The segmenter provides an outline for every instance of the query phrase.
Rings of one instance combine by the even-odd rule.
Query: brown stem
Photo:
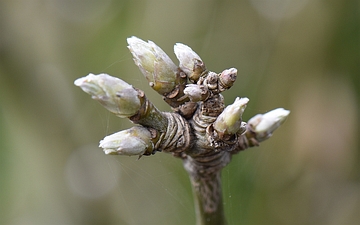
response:
[[[142,103],[141,107],[138,112],[138,113],[128,119],[137,124],[140,124],[146,127],[150,127],[155,129],[160,132],[166,132],[167,127],[168,125],[168,121],[167,117],[152,104],[146,97],[143,91],[139,90],[138,90]]]
[[[196,211],[197,225],[225,225],[226,223],[224,212],[222,197],[221,184],[221,169],[217,170],[211,170],[209,171],[205,169],[211,169],[205,167],[192,158],[188,157],[184,161],[184,168],[188,171],[190,178],[194,195],[195,209]],[[226,157],[230,154],[214,154],[209,158],[214,158],[215,162],[224,157]]]
[[[202,178],[195,180],[192,179],[193,189],[195,201],[195,207],[197,215],[197,225],[219,225],[226,224],[223,206],[222,201],[222,196],[220,176],[220,171],[212,177]]]

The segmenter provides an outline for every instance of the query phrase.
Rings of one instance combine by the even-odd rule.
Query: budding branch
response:
[[[256,145],[270,137],[274,131],[284,122],[290,111],[280,108],[271,111],[265,114],[259,114],[250,119],[247,123],[241,120],[249,98],[236,98],[233,104],[225,107],[224,99],[221,93],[232,87],[237,77],[237,70],[233,68],[227,69],[220,73],[208,71],[202,59],[188,46],[178,43],[173,48],[180,63],[177,67],[166,53],[154,43],[150,41],[146,42],[136,37],[129,37],[128,42],[128,47],[133,56],[135,63],[148,81],[150,86],[162,96],[165,102],[171,106],[173,112],[161,112],[147,99],[145,93],[120,79],[104,74],[95,75],[91,74],[76,80],[75,84],[101,103],[107,109],[120,117],[130,119],[133,123],[141,125],[106,136],[99,144],[106,154],[121,155],[152,155],[158,152],[167,152],[183,160],[184,169],[188,172],[194,193],[197,225],[217,225],[226,224],[223,207],[221,185],[221,171],[231,160],[232,155]]]

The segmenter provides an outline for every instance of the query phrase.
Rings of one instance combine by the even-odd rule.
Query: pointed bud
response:
[[[90,73],[88,76],[77,79],[74,83],[77,87],[78,86],[84,91],[92,96],[92,98],[100,102],[106,109],[120,117],[128,117],[132,116],[136,114],[140,107],[140,99],[139,94],[132,86],[120,79],[111,76],[106,74],[102,74],[96,75]]]
[[[278,108],[263,114],[259,114],[255,116],[248,121],[248,127],[249,125],[251,129],[256,135],[256,140],[261,141],[265,140],[270,137],[275,130],[284,122],[288,115],[289,115],[290,111],[282,108]]]
[[[151,134],[148,129],[144,127],[137,126],[129,129],[118,132],[105,137],[104,139],[100,141],[99,147],[103,148],[104,154],[121,155],[137,155],[142,156],[146,151],[151,153],[154,148],[154,144],[151,140]]]
[[[208,98],[210,94],[208,90],[205,86],[201,85],[192,84],[188,84],[184,90],[184,94],[188,96],[192,102],[204,101]]]
[[[186,73],[190,80],[194,81],[196,82],[199,78],[200,76],[206,69],[204,64],[200,57],[189,47],[186,45],[180,43],[176,43],[174,47],[174,51],[180,63],[179,67],[182,70]]]
[[[241,98],[237,97],[234,102],[234,103],[226,107],[222,113],[220,114],[216,120],[213,125],[215,130],[219,131],[218,132],[230,134],[234,134],[240,130],[242,123],[242,115],[244,111],[249,100],[248,98]]]
[[[221,86],[224,90],[228,89],[234,85],[232,84],[236,81],[237,73],[237,69],[235,68],[225,69],[220,75],[219,78]]]
[[[133,56],[134,61],[148,81],[151,87],[160,94],[164,95],[170,92],[175,88],[176,84],[175,82],[176,80],[177,67],[165,52],[159,47],[154,43],[150,41],[146,42],[134,36],[127,39],[129,49]]]

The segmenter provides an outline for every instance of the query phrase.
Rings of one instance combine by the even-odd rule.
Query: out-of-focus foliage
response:
[[[190,183],[179,159],[160,153],[137,161],[135,157],[105,156],[98,147],[98,141],[108,134],[131,127],[128,121],[113,116],[72,84],[74,80],[89,73],[106,73],[116,76],[145,91],[152,102],[162,110],[168,110],[167,106],[148,85],[145,79],[134,64],[125,39],[132,35],[155,41],[175,62],[176,56],[170,54],[176,42],[184,43],[199,53],[209,69],[217,72],[233,67],[238,68],[238,77],[234,87],[224,94],[227,104],[231,104],[237,96],[250,98],[244,117],[245,122],[252,114],[264,113],[265,109],[283,107],[291,110],[291,115],[281,129],[260,147],[237,154],[223,172],[223,186],[226,213],[230,224],[360,224],[359,138],[360,11],[359,0],[310,1],[280,0],[263,1],[257,0],[227,1],[204,0],[104,1],[63,1],[59,0],[39,1],[5,1],[0,1],[0,206],[0,224],[194,224],[195,220]]]

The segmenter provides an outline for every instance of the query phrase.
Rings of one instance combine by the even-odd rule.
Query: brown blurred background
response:
[[[145,91],[150,99],[162,110],[170,109],[149,86],[135,65],[127,48],[126,38],[133,35],[156,42],[176,62],[172,47],[177,41],[189,45],[202,57],[210,70],[218,72],[231,67],[238,68],[238,79],[232,89],[224,93],[227,105],[232,103],[236,96],[248,97],[250,101],[244,115],[244,120],[279,106],[291,110],[289,118],[273,137],[258,148],[251,149],[236,155],[223,172],[224,203],[229,224],[265,225],[312,224],[360,224],[360,156],[359,152],[360,44],[360,2],[356,0],[247,0],[235,1],[225,0],[126,1],[104,0],[100,1],[60,0],[2,1],[0,3],[0,224],[45,224],[169,224],[173,225],[194,224],[195,218],[190,183],[180,161],[163,152],[140,160],[135,157],[105,156],[98,147],[98,141],[106,135],[133,126],[128,120],[116,118],[73,84],[74,80],[91,72],[96,74],[104,72],[116,76]]]

